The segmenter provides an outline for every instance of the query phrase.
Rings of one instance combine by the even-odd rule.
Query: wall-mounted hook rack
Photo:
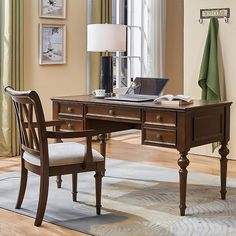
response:
[[[230,8],[220,8],[218,9],[200,9],[200,14],[199,23],[202,24],[204,19],[209,19],[214,17],[215,18],[223,18],[225,23],[228,23],[229,22],[230,14]]]

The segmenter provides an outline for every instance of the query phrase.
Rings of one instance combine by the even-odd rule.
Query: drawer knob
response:
[[[70,129],[72,128],[72,124],[68,123],[67,127]]]
[[[115,114],[113,110],[111,108],[108,112],[109,115],[114,116]]]
[[[68,112],[72,112],[73,109],[70,107],[67,108]]]
[[[157,115],[156,118],[157,121],[160,122],[161,122],[162,119],[160,115]]]

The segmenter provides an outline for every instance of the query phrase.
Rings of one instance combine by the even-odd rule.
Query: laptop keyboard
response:
[[[127,94],[125,95],[117,95],[113,97],[107,97],[104,99],[111,100],[124,101],[137,102],[152,101],[159,96],[150,95],[146,95],[132,94]]]

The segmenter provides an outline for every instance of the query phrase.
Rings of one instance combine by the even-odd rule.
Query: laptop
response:
[[[168,81],[168,79],[166,78],[153,78],[137,77],[131,84],[126,93],[127,94],[121,95],[117,95],[113,97],[107,97],[104,99],[111,100],[123,101],[136,102],[140,102],[151,101],[160,96],[162,92]]]

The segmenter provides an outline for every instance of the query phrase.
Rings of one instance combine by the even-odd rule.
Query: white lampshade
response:
[[[126,51],[126,26],[124,25],[112,24],[91,24],[87,26],[87,51],[100,52],[104,52],[106,51],[111,52],[122,51]]]

